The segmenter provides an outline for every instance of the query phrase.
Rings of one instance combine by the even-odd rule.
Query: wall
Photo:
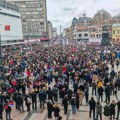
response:
[[[21,20],[21,16],[19,12],[15,11],[9,9],[9,10],[5,8],[0,7],[0,30],[1,40],[4,41],[5,44],[7,40],[16,40],[23,39],[22,28]],[[10,25],[10,31],[6,31],[5,28],[6,25]],[[16,16],[17,17],[8,16],[7,14]],[[4,12],[6,15],[3,15]],[[17,18],[18,17],[20,18]],[[3,45],[3,42],[2,43]]]

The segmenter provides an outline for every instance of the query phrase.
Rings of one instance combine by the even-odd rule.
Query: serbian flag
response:
[[[8,103],[8,106],[13,107],[14,103],[15,102],[11,101]]]

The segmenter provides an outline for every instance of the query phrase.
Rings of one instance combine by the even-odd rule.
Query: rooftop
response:
[[[15,5],[12,4],[8,2],[6,2],[2,0],[0,0],[0,6],[4,7],[5,8],[11,9],[12,10],[19,11],[19,8]]]

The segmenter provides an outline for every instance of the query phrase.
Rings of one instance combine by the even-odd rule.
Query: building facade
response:
[[[19,10],[22,16],[22,22],[23,34],[25,38],[39,38],[45,34],[47,34],[47,15],[46,0],[6,0],[18,6],[19,8]]]
[[[0,1],[0,28],[1,42],[2,40],[1,44],[3,45],[7,45],[20,43],[23,38],[22,30],[21,15],[19,11],[18,12],[18,7],[9,3],[4,1]]]
[[[53,31],[52,24],[49,20],[48,22],[48,26],[47,24],[48,28],[48,36],[50,40],[53,38],[53,33],[52,29]]]
[[[112,27],[112,42],[120,42],[120,24],[113,24]]]

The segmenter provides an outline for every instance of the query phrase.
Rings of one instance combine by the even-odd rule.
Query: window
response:
[[[82,36],[82,34],[77,35],[79,36],[80,39]]]
[[[86,33],[83,35],[86,37],[88,37],[88,34]]]
[[[119,35],[119,31],[118,29],[118,33]]]
[[[113,34],[115,34],[115,30],[113,30]]]

